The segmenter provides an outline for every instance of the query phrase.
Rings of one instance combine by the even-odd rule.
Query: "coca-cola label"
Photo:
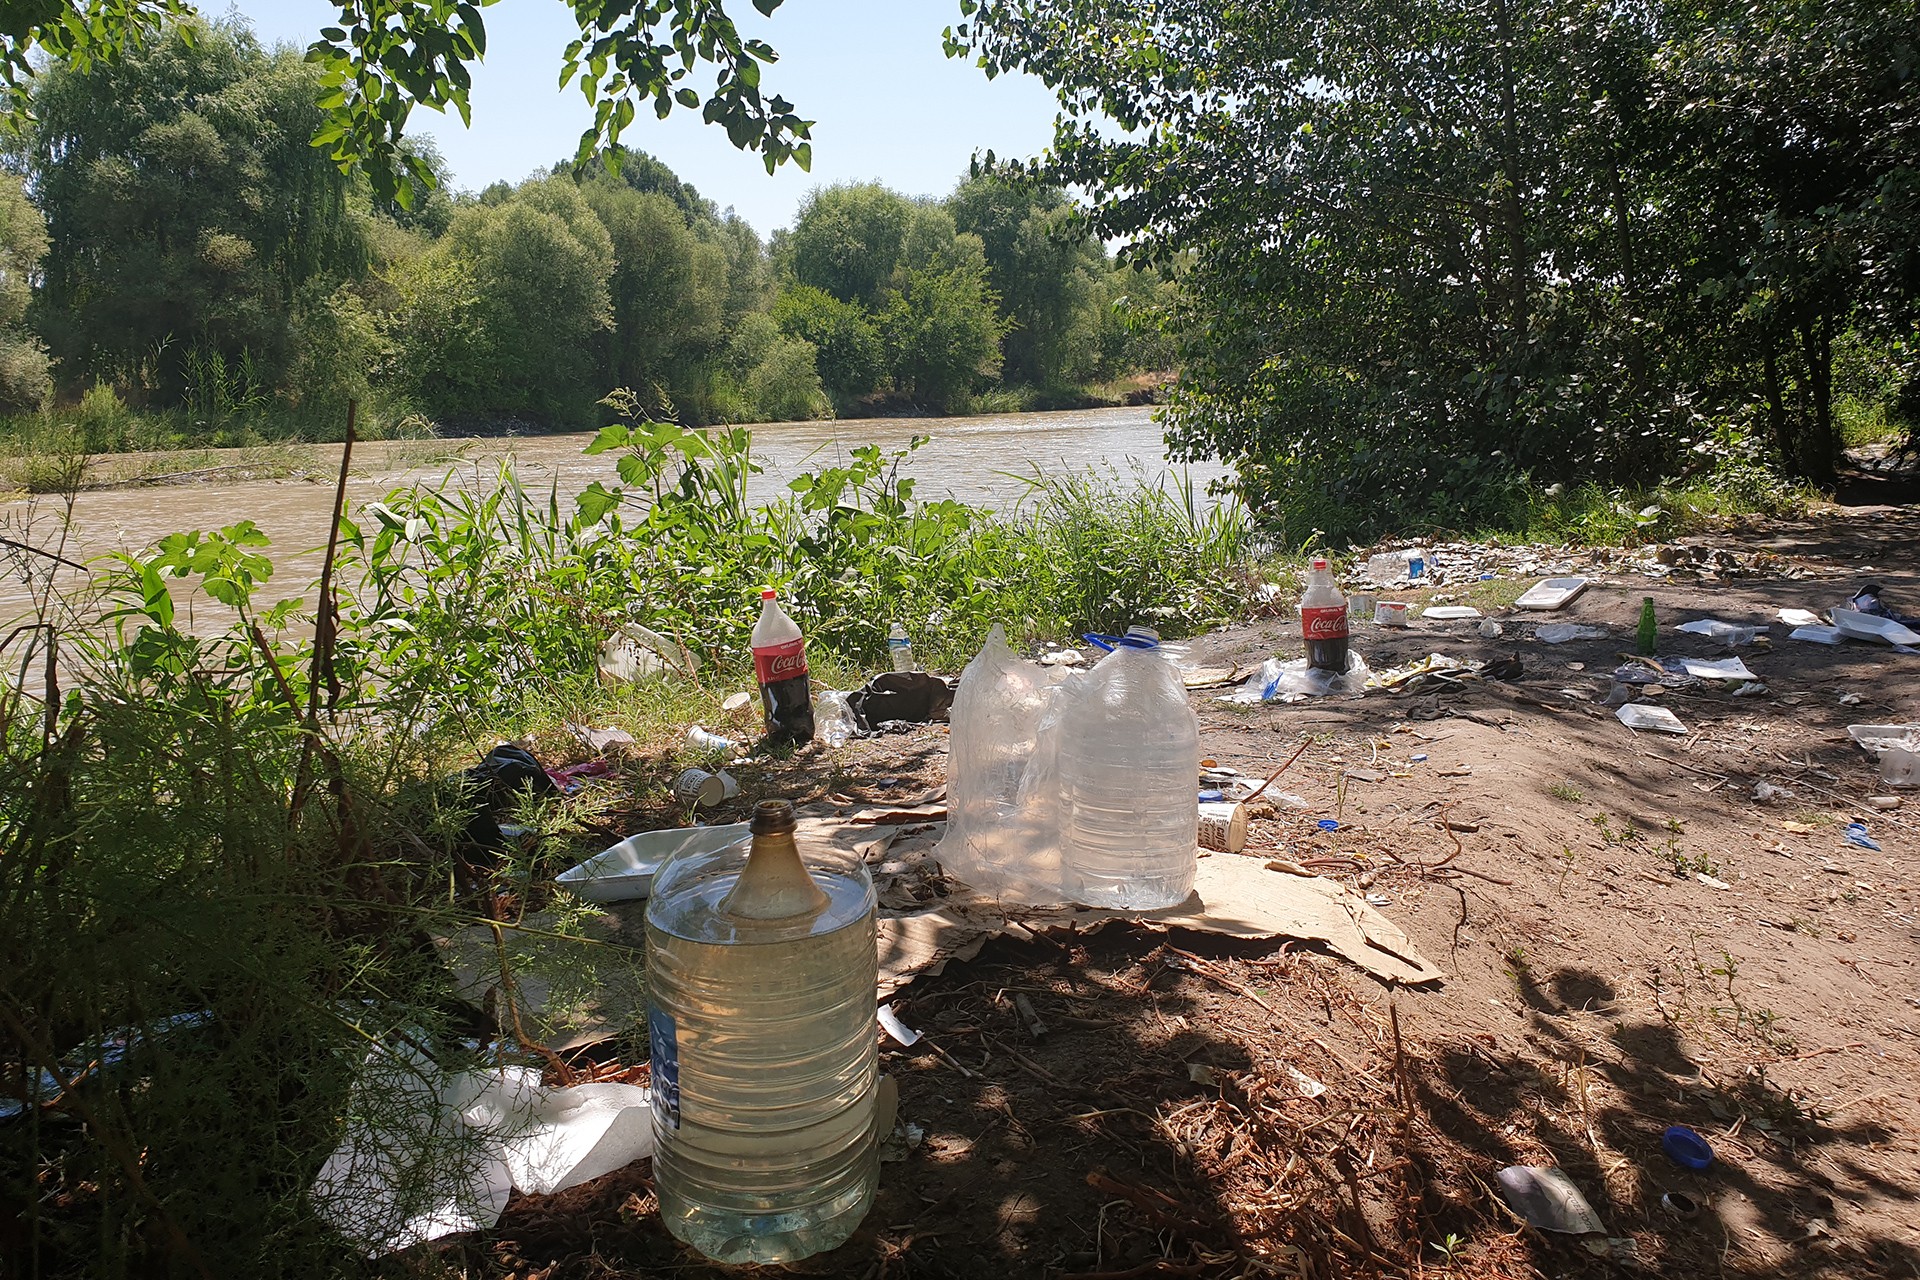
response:
[[[1343,605],[1329,607],[1302,608],[1302,620],[1303,638],[1308,641],[1340,639],[1349,636],[1348,609]]]
[[[808,670],[804,652],[804,638],[800,637],[772,646],[753,650],[758,681],[762,686],[806,675]]]

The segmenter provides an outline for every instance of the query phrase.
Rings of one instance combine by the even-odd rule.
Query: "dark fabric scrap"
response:
[[[920,724],[946,721],[953,701],[955,682],[924,672],[886,672],[874,677],[863,687],[848,694],[847,701],[859,732],[875,733],[883,723],[898,721]]]

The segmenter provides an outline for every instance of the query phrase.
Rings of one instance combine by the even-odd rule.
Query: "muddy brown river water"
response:
[[[948,496],[1005,510],[1019,503],[1029,488],[1020,476],[1092,471],[1112,484],[1129,486],[1189,472],[1197,488],[1231,473],[1223,466],[1169,464],[1159,429],[1146,406],[1108,409],[956,418],[869,419],[756,426],[754,456],[765,469],[751,484],[757,500],[775,495],[796,475],[844,460],[849,448],[867,444],[899,449],[917,434],[931,437],[907,466],[922,499]],[[303,450],[308,462],[298,477],[269,479],[208,479],[86,490],[77,497],[64,554],[80,562],[115,551],[139,551],[172,531],[219,528],[249,518],[271,539],[276,571],[263,602],[307,591],[318,574],[340,458],[339,445]],[[405,484],[443,480],[486,483],[505,459],[531,490],[556,485],[564,503],[594,481],[616,484],[616,454],[583,455],[592,433],[440,442],[430,451],[419,442],[374,442],[356,446],[347,494],[351,512]],[[57,503],[44,498],[0,504],[0,535],[46,545],[58,535]],[[16,618],[29,608],[30,598],[20,581],[0,582],[0,620]]]

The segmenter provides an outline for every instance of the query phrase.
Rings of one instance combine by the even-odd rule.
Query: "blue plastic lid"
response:
[[[1217,803],[1225,800],[1223,791],[1216,790],[1202,790],[1198,792],[1198,803]]]
[[[1678,1165],[1693,1170],[1705,1170],[1713,1163],[1714,1157],[1711,1148],[1704,1138],[1687,1126],[1677,1125],[1665,1129],[1660,1143],[1666,1155]]]
[[[1320,829],[1326,831],[1334,831],[1339,829],[1339,823],[1333,819],[1320,819],[1317,824]]]
[[[1159,640],[1150,636],[1130,633],[1119,637],[1094,633],[1086,633],[1083,637],[1087,642],[1105,651],[1110,652],[1121,646],[1138,649],[1153,649],[1159,647]]]

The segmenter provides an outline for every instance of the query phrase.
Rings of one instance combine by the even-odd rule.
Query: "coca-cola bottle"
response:
[[[750,639],[764,709],[767,745],[800,744],[811,740],[815,731],[808,672],[801,630],[778,604],[776,592],[770,588],[762,591],[762,609]]]
[[[1310,667],[1343,673],[1347,670],[1349,650],[1348,601],[1335,582],[1327,559],[1317,556],[1311,562],[1307,586],[1301,601],[1302,631]]]

